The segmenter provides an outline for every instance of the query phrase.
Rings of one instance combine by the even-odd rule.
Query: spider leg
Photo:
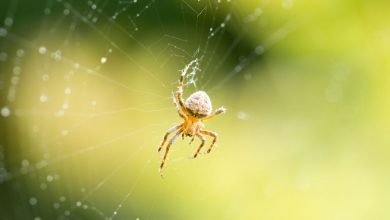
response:
[[[223,107],[221,107],[216,110],[210,115],[202,119],[203,122],[213,119],[213,118],[222,113],[226,112],[226,109]]]
[[[190,146],[192,142],[193,142],[195,138],[195,136],[193,136],[190,141],[189,144]]]
[[[211,153],[210,152],[212,149],[216,141],[218,136],[217,133],[211,131],[205,130],[201,130],[200,133],[207,135],[208,135],[214,138],[210,146],[207,151],[207,153]]]
[[[175,131],[181,127],[183,123],[180,124],[171,128],[167,130],[165,134],[161,143],[158,148],[158,152],[160,152],[167,139],[169,135],[170,134]]]
[[[160,173],[162,176],[162,170],[165,163],[165,161],[167,157],[170,147],[175,140],[181,133],[184,130],[180,129],[169,141],[167,145],[163,159],[160,165]]]
[[[182,95],[183,97],[183,83],[186,72],[187,71],[183,71],[181,75],[179,80],[179,84],[177,94],[178,101],[182,111],[185,115],[188,115],[188,113],[185,107],[184,101]]]
[[[174,93],[172,96],[173,102],[175,106],[180,117],[184,119],[187,119],[187,116],[184,114],[183,114],[182,110],[179,106],[175,98]]]
[[[200,151],[204,145],[205,143],[205,139],[201,134],[197,134],[197,136],[200,140],[201,138],[202,143],[201,144],[198,148],[196,152],[193,157],[194,158],[196,158]]]

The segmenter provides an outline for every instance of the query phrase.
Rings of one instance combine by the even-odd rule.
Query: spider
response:
[[[181,75],[179,80],[179,84],[177,93],[178,105],[174,95],[173,96],[173,101],[177,109],[179,116],[185,121],[167,130],[160,145],[159,144],[158,152],[160,152],[167,140],[168,136],[172,133],[176,131],[175,135],[170,138],[166,147],[164,155],[162,161],[160,165],[160,173],[161,175],[170,148],[172,144],[175,140],[181,134],[184,139],[184,136],[192,137],[189,143],[190,145],[194,140],[196,135],[201,141],[201,143],[192,158],[196,158],[201,150],[205,143],[205,139],[203,135],[207,135],[213,137],[213,140],[206,153],[210,153],[217,139],[217,133],[211,131],[205,130],[201,130],[204,126],[203,122],[207,121],[222,113],[224,113],[226,110],[223,106],[212,112],[212,108],[211,101],[207,93],[203,91],[197,91],[190,95],[186,101],[183,100],[183,82],[186,72],[187,71],[183,71]]]

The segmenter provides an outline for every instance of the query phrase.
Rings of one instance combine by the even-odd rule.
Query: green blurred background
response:
[[[49,0],[45,1],[5,0],[0,3],[0,219],[215,219],[384,220],[390,218],[389,130],[390,56],[390,2],[383,1],[333,0],[319,1],[269,0],[255,1],[235,0],[107,1]],[[189,139],[178,139],[172,147],[162,179],[157,170],[162,157],[155,151],[165,131],[180,121],[171,99],[172,92],[176,91],[180,71],[194,58],[200,59],[198,72],[186,78],[185,97],[200,89],[209,93],[214,107],[225,106],[228,112],[207,123],[206,128],[217,132],[220,138],[213,153],[190,160],[200,140],[188,146]]]

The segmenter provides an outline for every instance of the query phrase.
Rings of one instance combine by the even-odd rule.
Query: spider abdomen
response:
[[[212,108],[211,101],[207,93],[203,91],[198,91],[192,94],[191,94],[189,98],[185,101],[186,108],[191,115],[197,118],[202,118],[212,113]]]

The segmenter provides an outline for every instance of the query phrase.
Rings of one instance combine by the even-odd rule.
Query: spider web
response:
[[[252,77],[252,73],[245,70],[253,64],[259,62],[264,54],[300,24],[287,19],[269,30],[265,25],[267,19],[264,15],[268,2],[255,3],[254,7],[240,8],[240,2],[228,1],[168,1],[120,0],[116,1],[100,0],[93,1],[51,0],[36,2],[20,1],[1,1],[0,19],[4,22],[0,28],[0,72],[1,107],[0,174],[1,199],[0,218],[5,219],[125,219],[181,218],[187,215],[182,213],[191,207],[174,208],[182,211],[175,214],[164,201],[170,196],[169,200],[184,201],[181,195],[175,194],[175,188],[171,183],[181,183],[191,167],[203,162],[187,159],[195,148],[180,147],[183,143],[178,140],[167,162],[167,178],[162,181],[157,170],[160,159],[156,149],[162,135],[178,119],[170,96],[176,89],[177,81],[181,71],[186,72],[185,87],[185,96],[196,90],[203,89],[215,98],[230,85]],[[265,31],[264,36],[251,40],[247,34],[253,27]],[[199,180],[199,175],[195,175],[186,188],[206,186]],[[231,114],[238,119],[244,119],[248,116],[243,110]],[[288,8],[291,2],[287,1],[277,5]],[[212,100],[217,105],[223,105],[222,100]],[[200,200],[208,199],[205,194]]]

